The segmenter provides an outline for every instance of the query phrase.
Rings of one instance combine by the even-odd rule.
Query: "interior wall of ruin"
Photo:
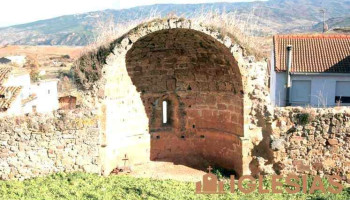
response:
[[[126,58],[128,72],[134,85],[141,96],[148,117],[151,137],[151,160],[167,160],[196,167],[205,167],[209,165],[216,165],[230,169],[234,169],[241,174],[241,147],[239,136],[243,136],[243,97],[242,82],[237,64],[232,55],[225,46],[206,34],[194,30],[178,29],[170,29],[152,33],[138,40],[129,51]],[[167,123],[162,122],[163,109],[162,101],[167,101],[169,118]]]

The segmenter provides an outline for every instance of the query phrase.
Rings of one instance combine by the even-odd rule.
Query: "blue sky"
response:
[[[11,25],[25,23],[43,19],[46,19],[63,15],[81,13],[91,11],[101,10],[106,9],[120,9],[133,7],[143,5],[161,4],[168,3],[176,3],[180,4],[193,3],[226,2],[233,2],[254,1],[252,0],[2,0],[5,2],[1,2],[0,23],[0,27],[9,26]]]

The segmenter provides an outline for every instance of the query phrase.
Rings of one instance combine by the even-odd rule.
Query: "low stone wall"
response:
[[[327,108],[323,109],[311,108],[275,108],[274,116],[274,120],[272,124],[271,148],[274,152],[274,162],[273,167],[275,171],[283,174],[292,173],[319,175],[325,175],[336,174],[342,176],[345,180],[350,178],[350,117],[350,108],[342,107],[344,108]]]
[[[97,119],[91,112],[76,111],[62,112],[46,115],[34,115],[30,116],[5,118],[0,119],[0,179],[19,179],[21,180],[33,177],[45,175],[58,172],[82,171],[92,173],[101,173],[99,149],[100,145],[100,134]]]

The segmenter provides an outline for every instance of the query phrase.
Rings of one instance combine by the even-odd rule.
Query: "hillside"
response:
[[[320,8],[327,8],[327,18],[338,19],[342,19],[346,17],[350,17],[349,11],[350,7],[350,0],[329,0],[325,1],[321,0],[269,0],[271,1],[259,2],[223,3],[199,4],[162,4],[137,7],[129,9],[117,10],[106,10],[74,15],[69,15],[10,27],[0,28],[0,44],[41,45],[74,45],[78,46],[85,45],[91,42],[97,34],[96,29],[98,25],[112,17],[116,23],[126,23],[136,19],[141,19],[149,17],[151,12],[164,17],[170,13],[190,18],[209,11],[215,11],[229,13],[234,11],[239,21],[247,23],[254,24],[255,29],[252,33],[258,35],[269,35],[277,33],[296,32],[302,32],[310,30],[318,30],[317,24],[322,21],[322,16],[319,12]]]

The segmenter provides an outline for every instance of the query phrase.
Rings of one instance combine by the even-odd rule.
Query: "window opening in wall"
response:
[[[169,121],[168,120],[167,113],[168,115],[167,110],[167,102],[165,101],[162,102],[163,117],[163,124],[165,124]]]
[[[336,84],[336,88],[335,103],[338,104],[349,104],[350,102],[350,81],[337,81]]]

